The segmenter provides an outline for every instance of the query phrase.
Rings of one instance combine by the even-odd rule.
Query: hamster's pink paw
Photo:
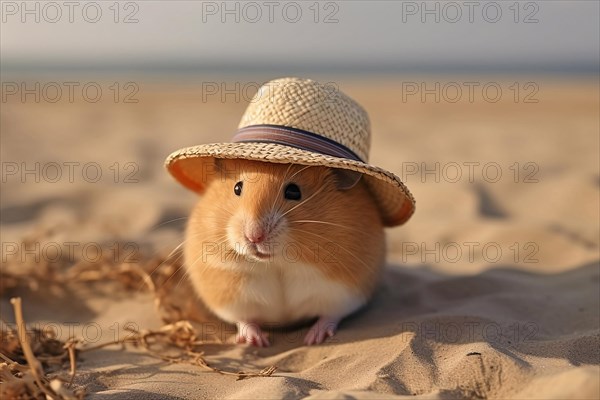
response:
[[[332,337],[335,333],[340,320],[339,318],[324,317],[320,317],[310,329],[305,337],[304,342],[307,345],[320,344],[325,341],[328,337]]]
[[[237,322],[237,329],[236,342],[241,344],[246,343],[254,345],[260,347],[266,347],[271,345],[268,339],[268,335],[263,332],[260,328],[258,324],[249,322]]]

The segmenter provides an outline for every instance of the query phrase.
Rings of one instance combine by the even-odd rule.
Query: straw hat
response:
[[[206,180],[202,177],[208,163],[213,163],[215,158],[256,160],[266,162],[324,166],[360,172],[379,207],[385,226],[395,226],[405,223],[415,211],[415,201],[408,189],[397,176],[381,168],[368,164],[368,159],[371,137],[368,115],[361,106],[333,86],[321,84],[310,79],[284,78],[271,81],[263,85],[251,101],[242,118],[237,132],[230,143],[205,144],[181,149],[171,154],[166,161],[166,168],[182,185],[202,194]]]

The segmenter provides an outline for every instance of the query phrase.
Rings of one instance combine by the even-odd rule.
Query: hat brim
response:
[[[362,173],[365,181],[375,200],[380,210],[384,225],[389,227],[404,224],[415,211],[415,201],[411,193],[401,180],[394,174],[378,167],[354,160],[330,156],[275,143],[245,142],[237,143],[217,143],[200,145],[181,149],[168,156],[165,163],[168,170],[180,183],[189,189],[199,193],[203,193],[205,180],[202,175],[206,170],[205,163],[213,163],[214,158],[225,159],[241,159],[275,163],[287,163],[320,166],[350,170]]]

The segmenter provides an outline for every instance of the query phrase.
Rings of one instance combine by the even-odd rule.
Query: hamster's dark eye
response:
[[[234,187],[234,191],[235,195],[240,196],[242,191],[243,186],[243,182],[240,181],[239,183],[238,181]]]
[[[284,196],[286,199],[291,200],[300,200],[301,198],[301,191],[299,187],[295,184],[294,183],[290,183],[285,187]]]

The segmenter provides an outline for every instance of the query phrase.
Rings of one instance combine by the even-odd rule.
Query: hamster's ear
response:
[[[338,190],[344,191],[352,189],[361,180],[362,174],[358,172],[349,170],[332,168],[332,172],[335,179]]]
[[[213,165],[215,171],[222,172],[222,169],[223,163],[222,159],[216,158],[214,158]]]
[[[223,160],[216,158],[207,158],[204,165],[202,167],[202,173],[201,177],[204,185],[208,185],[212,180],[218,179],[222,179],[222,177],[224,166]]]

